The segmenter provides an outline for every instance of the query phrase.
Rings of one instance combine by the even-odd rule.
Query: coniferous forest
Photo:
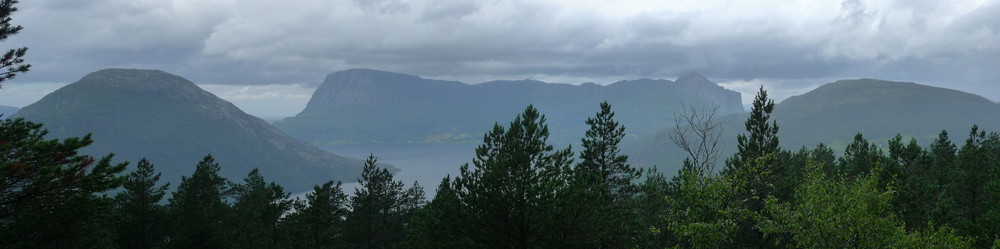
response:
[[[703,111],[684,114],[688,124],[675,132],[675,141],[690,152],[681,171],[669,178],[654,169],[638,169],[629,165],[617,146],[626,132],[608,103],[601,103],[598,113],[585,122],[591,127],[582,137],[582,149],[556,148],[547,142],[549,133],[544,115],[531,105],[506,125],[496,124],[483,138],[470,163],[460,166],[461,174],[442,178],[432,200],[425,200],[425,189],[416,182],[407,187],[386,169],[378,167],[375,154],[367,158],[358,189],[344,190],[338,181],[318,185],[303,198],[290,198],[290,193],[254,169],[243,179],[226,179],[218,175],[221,166],[209,154],[174,188],[160,182],[154,161],[140,160],[130,174],[123,173],[130,164],[113,162],[113,154],[98,157],[77,154],[77,150],[93,142],[89,136],[47,141],[44,126],[21,119],[10,119],[0,122],[1,180],[0,196],[0,247],[9,248],[785,248],[996,248],[1000,243],[1000,135],[973,126],[966,137],[955,142],[944,130],[928,148],[897,135],[885,151],[859,134],[840,156],[827,146],[787,149],[780,147],[779,124],[769,119],[775,105],[762,88],[757,94],[743,134],[737,137],[739,152],[725,157],[718,170],[712,159],[720,157],[713,147],[712,124]]]
[[[720,129],[712,110],[691,109],[677,115],[679,121],[669,138],[688,155],[672,159],[684,164],[677,173],[633,167],[619,146],[627,131],[608,102],[600,103],[596,113],[584,122],[590,127],[580,137],[580,148],[553,146],[544,111],[530,105],[506,124],[498,123],[485,133],[468,164],[458,165],[461,173],[445,177],[435,186],[401,182],[372,155],[366,159],[356,189],[345,189],[341,182],[330,181],[319,184],[302,197],[296,197],[256,168],[241,179],[228,179],[219,175],[224,166],[208,153],[174,186],[162,180],[155,161],[122,162],[114,154],[87,155],[79,151],[94,143],[92,136],[51,139],[44,125],[21,118],[0,119],[0,248],[151,248],[206,249],[243,248],[257,249],[340,248],[346,249],[437,248],[530,249],[569,248],[1000,248],[1000,134],[972,125],[967,132],[953,135],[944,130],[927,147],[899,134],[883,147],[858,133],[842,152],[819,143],[813,147],[785,148],[777,135],[781,125],[770,117],[776,106],[762,86],[756,95],[743,130],[736,140],[738,152],[724,155],[719,150]],[[0,57],[0,83],[31,69],[23,60],[28,48],[17,48]],[[0,0],[0,42],[22,29],[9,23],[16,0]],[[427,200],[428,190],[436,194]]]

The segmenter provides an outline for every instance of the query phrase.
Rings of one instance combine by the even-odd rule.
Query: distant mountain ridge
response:
[[[78,81],[61,88],[19,111],[15,116],[42,123],[50,132],[50,137],[82,136],[92,132],[96,143],[85,148],[84,153],[101,155],[111,152],[118,154],[117,159],[135,162],[144,156],[154,163],[167,181],[178,182],[181,176],[191,174],[197,162],[206,154],[212,154],[222,166],[221,175],[232,180],[242,179],[253,168],[259,168],[264,175],[293,191],[304,191],[317,184],[330,180],[354,181],[360,173],[363,161],[338,156],[292,138],[261,119],[248,115],[232,104],[198,87],[193,83],[181,77],[157,70],[119,69],[105,69],[87,75]]]
[[[547,116],[553,140],[562,143],[577,143],[586,129],[584,121],[598,111],[598,103],[608,101],[616,112],[618,120],[627,127],[628,140],[637,141],[641,137],[672,124],[673,114],[681,109],[681,103],[696,106],[720,105],[720,113],[743,113],[740,93],[726,89],[697,74],[684,75],[676,81],[644,79],[617,82],[606,86],[589,83],[580,85],[546,83],[533,80],[493,81],[472,85],[454,81],[434,80],[410,75],[366,69],[351,69],[330,74],[316,91],[303,111],[296,116],[275,122],[275,126],[295,137],[314,144],[476,142],[497,122],[505,124],[531,103]]]
[[[5,119],[11,115],[15,113],[20,109],[16,107],[0,105],[0,115],[2,115],[2,117],[0,117],[0,119]]]
[[[973,123],[986,130],[1000,130],[1000,105],[981,96],[956,90],[922,85],[910,82],[897,82],[871,79],[840,80],[826,84],[806,93],[791,97],[775,105],[772,117],[779,126],[778,135],[782,149],[812,148],[821,143],[831,146],[838,154],[853,140],[854,134],[861,132],[865,138],[883,144],[897,134],[918,139],[921,144],[929,144],[943,130],[947,130],[953,142],[960,144],[965,140]],[[683,160],[684,154],[667,137],[668,130],[662,130],[630,151],[630,160],[633,164],[666,166],[666,172],[673,173]],[[746,114],[725,116],[719,120],[725,129],[722,138],[725,150],[721,155],[726,158],[736,152],[736,134],[745,133],[744,125]]]

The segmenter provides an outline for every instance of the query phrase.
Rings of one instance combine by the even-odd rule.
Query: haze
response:
[[[471,83],[500,79],[536,79],[549,82],[605,84],[620,80],[640,78],[673,78],[685,72],[698,71],[730,89],[742,92],[747,103],[758,85],[765,85],[778,101],[840,78],[872,78],[916,82],[976,93],[996,101],[1000,98],[1000,89],[993,83],[1000,75],[1000,43],[1000,1],[783,1],[501,1],[310,0],[276,3],[272,1],[196,0],[150,1],[118,0],[34,0],[21,3],[13,18],[26,29],[3,44],[10,47],[28,46],[32,71],[5,85],[0,95],[1,105],[24,106],[85,74],[103,68],[155,68],[182,75],[255,115],[269,117],[289,116],[299,112],[313,90],[326,74],[350,68],[370,68]]]

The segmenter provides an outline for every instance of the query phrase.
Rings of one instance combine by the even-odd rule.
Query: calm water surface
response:
[[[364,159],[373,154],[377,157],[379,162],[391,164],[400,170],[394,174],[394,179],[403,181],[408,188],[415,180],[427,191],[427,198],[433,198],[435,190],[442,179],[449,174],[454,177],[459,174],[459,166],[472,160],[475,154],[474,150],[479,144],[367,144],[363,145],[324,146],[320,148],[338,155]],[[359,185],[355,183],[344,183],[343,188],[345,193],[352,194]]]

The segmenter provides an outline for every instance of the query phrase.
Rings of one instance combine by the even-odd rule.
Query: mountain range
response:
[[[116,159],[134,162],[146,156],[162,173],[165,180],[177,183],[182,175],[190,175],[203,156],[211,153],[222,167],[220,175],[234,181],[242,180],[252,168],[259,168],[263,174],[291,191],[303,191],[329,180],[353,181],[358,179],[363,164],[361,160],[334,155],[317,147],[292,138],[261,119],[248,115],[232,104],[202,89],[184,78],[157,70],[119,69],[105,69],[86,75],[78,81],[52,92],[37,102],[23,108],[13,116],[43,123],[53,138],[80,136],[92,133],[95,143],[83,149],[82,154],[102,155],[112,152],[117,154]]]
[[[585,120],[597,112],[601,101],[608,101],[616,113],[616,119],[627,127],[628,136],[625,143],[634,143],[673,123],[674,113],[681,110],[683,105],[698,106],[718,105],[720,114],[743,113],[740,93],[722,87],[695,73],[687,74],[674,81],[646,79],[623,81],[604,86],[592,83],[578,85],[547,83],[533,80],[493,81],[472,85],[454,81],[426,79],[417,76],[366,69],[353,69],[330,74],[315,92],[303,111],[296,116],[277,121],[274,125],[292,136],[311,143],[326,145],[378,143],[447,143],[480,142],[483,134],[495,123],[505,125],[531,103],[546,116],[551,133],[550,141],[559,144],[577,144],[587,128]]]
[[[918,143],[926,145],[932,142],[942,130],[947,130],[953,143],[960,144],[967,138],[971,126],[977,125],[982,129],[1000,132],[1000,105],[981,96],[966,92],[905,82],[898,82],[869,79],[833,81],[801,95],[790,97],[775,105],[772,117],[779,127],[778,135],[781,147],[786,149],[811,148],[822,142],[839,153],[853,140],[855,134],[860,133],[867,139],[885,145],[887,140],[899,134],[905,137],[917,139]],[[644,166],[658,165],[666,172],[673,173],[678,169],[685,155],[668,137],[669,129],[664,129],[644,141],[629,151],[631,163]],[[720,123],[724,128],[721,138],[724,159],[736,152],[736,135],[745,132],[744,123],[748,114],[736,114],[720,118]]]

